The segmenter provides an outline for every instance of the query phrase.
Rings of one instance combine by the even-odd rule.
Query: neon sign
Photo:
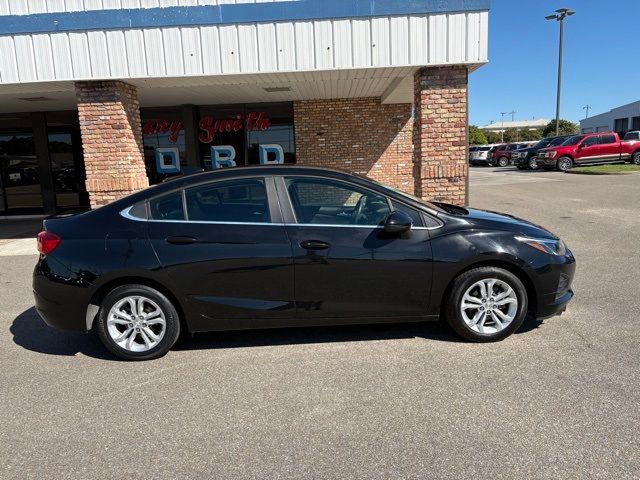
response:
[[[261,130],[265,130],[269,129],[271,125],[271,121],[264,112],[249,112],[245,119],[240,112],[234,118],[219,119],[215,119],[211,116],[205,116],[200,119],[199,124],[200,132],[198,136],[199,140],[203,143],[211,143],[216,133],[226,133],[238,132],[244,128],[248,131]]]
[[[271,119],[263,112],[249,112],[244,119],[243,114],[239,113],[234,117],[230,118],[215,119],[211,116],[205,116],[200,119],[199,124],[200,131],[198,137],[202,143],[211,143],[216,133],[227,133],[238,132],[244,129],[248,131],[267,130],[271,127]],[[169,132],[169,142],[176,143],[184,127],[182,120],[174,120],[170,121],[161,119],[146,122],[142,128],[143,135],[165,134]]]

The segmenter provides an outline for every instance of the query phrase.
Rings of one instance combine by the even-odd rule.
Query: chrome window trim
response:
[[[132,216],[129,212],[133,205],[119,212],[124,218],[134,221],[153,223],[180,223],[201,224],[224,225],[238,225],[261,226],[274,226],[297,227],[313,227],[324,228],[328,227],[335,228],[368,228],[373,229],[384,228],[384,225],[353,225],[331,224],[288,223],[276,222],[252,222],[210,221],[188,220],[171,220],[145,219]],[[441,228],[442,225],[435,227],[412,226],[411,230],[431,230]]]

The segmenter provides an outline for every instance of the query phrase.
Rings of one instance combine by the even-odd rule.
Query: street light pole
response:
[[[561,90],[562,68],[564,24],[564,19],[568,16],[572,15],[576,12],[566,8],[556,9],[556,13],[545,17],[548,20],[556,20],[560,22],[559,35],[558,71],[557,80],[556,114],[556,136],[559,136],[560,102]]]

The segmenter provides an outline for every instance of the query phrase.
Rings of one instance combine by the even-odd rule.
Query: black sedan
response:
[[[290,166],[272,166],[226,169],[179,177],[84,214],[44,220],[44,229],[38,236],[39,259],[32,278],[36,309],[49,326],[84,332],[95,330],[108,350],[121,358],[141,360],[160,357],[170,349],[182,331],[194,332],[260,328],[438,320],[443,316],[458,334],[475,342],[502,340],[520,327],[527,313],[542,319],[562,312],[573,295],[571,284],[576,261],[564,242],[542,227],[505,215],[421,200],[361,177],[325,169]]]

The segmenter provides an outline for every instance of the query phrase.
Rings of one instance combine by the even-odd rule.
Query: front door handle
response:
[[[319,250],[328,249],[330,246],[330,244],[326,242],[315,240],[306,240],[300,242],[300,247],[304,249],[311,250]]]
[[[198,239],[194,237],[190,236],[171,236],[166,238],[166,241],[171,244],[177,245],[181,245],[192,244],[198,242]]]

